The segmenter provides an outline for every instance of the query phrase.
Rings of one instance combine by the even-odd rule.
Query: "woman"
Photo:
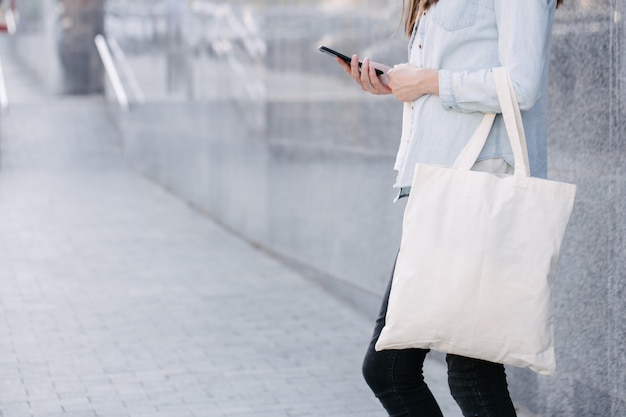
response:
[[[555,7],[563,0],[407,0],[404,9],[405,30],[409,38],[409,62],[391,68],[365,58],[359,70],[358,56],[354,55],[350,66],[337,58],[337,61],[362,89],[373,94],[391,94],[405,103],[401,141],[395,166],[398,173],[394,187],[399,189],[399,198],[408,196],[415,164],[422,163],[451,166],[486,112],[501,112],[491,68],[505,66],[512,80],[522,113],[532,176],[546,177],[547,171],[546,132],[546,100],[550,36]],[[423,379],[422,368],[427,350],[415,349],[375,351],[374,346],[384,325],[390,285],[384,298],[371,343],[364,359],[363,370],[366,381],[392,417],[441,417],[442,413]],[[448,378],[451,392],[466,417],[515,417],[516,413],[509,395],[504,365],[448,354]],[[511,174],[514,161],[502,120],[498,117],[473,170]],[[385,70],[386,76],[376,77],[375,68]]]

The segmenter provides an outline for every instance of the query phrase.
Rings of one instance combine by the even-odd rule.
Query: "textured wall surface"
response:
[[[550,91],[550,172],[552,177],[578,184],[577,200],[564,246],[554,291],[558,370],[556,377],[546,378],[515,370],[511,381],[515,395],[525,400],[531,409],[541,416],[626,416],[626,347],[625,248],[626,223],[624,208],[626,201],[626,171],[623,159],[626,153],[624,102],[625,71],[624,2],[594,1],[568,5],[557,14],[558,19],[554,31]]]
[[[371,15],[373,9],[354,10],[321,9],[312,3],[309,7],[262,7],[253,13],[257,25],[233,42],[230,25],[221,19],[191,11],[183,16],[186,42],[180,43],[157,25],[145,31],[151,35],[143,37],[130,29],[130,19],[108,18],[107,30],[120,41],[147,102],[133,105],[129,114],[116,114],[124,136],[124,148],[132,165],[215,217],[231,229],[313,274],[371,314],[376,311],[398,248],[403,203],[392,205],[395,193],[391,186],[396,175],[392,168],[400,132],[401,105],[393,99],[363,96],[332,59],[316,50],[323,42],[346,51],[357,50],[378,55],[383,62],[400,62],[406,56],[406,41],[400,33],[392,37],[398,13],[381,16]],[[245,48],[247,43],[262,42],[264,53],[256,55]],[[246,9],[231,8],[235,20],[245,25]],[[173,46],[190,51],[183,57],[170,53]],[[227,38],[230,44],[227,55],[219,49]],[[374,22],[379,29],[377,33],[369,28]]]
[[[398,2],[382,0],[304,1],[281,6],[269,1],[246,1],[247,8],[227,2],[229,12],[218,16],[212,8],[195,6],[190,10],[170,5],[161,11],[124,8],[124,2],[108,2],[117,12],[107,17],[107,31],[118,39],[146,100],[142,104],[137,96],[128,114],[112,109],[124,138],[124,149],[132,165],[242,236],[289,261],[371,315],[375,313],[398,246],[403,204],[392,204],[393,161],[400,131],[400,106],[393,99],[364,96],[329,59],[315,50],[322,43],[350,53],[354,50],[390,64],[405,61],[406,41],[400,33],[392,37],[398,23]],[[558,11],[553,40],[550,91],[550,178],[578,184],[577,200],[564,245],[554,292],[558,370],[554,377],[540,377],[526,370],[509,369],[514,401],[541,417],[626,417],[626,241],[626,172],[625,107],[626,58],[624,24],[626,0],[566,0],[566,6]]]

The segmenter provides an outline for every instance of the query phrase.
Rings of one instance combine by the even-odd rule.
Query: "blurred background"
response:
[[[319,44],[393,65],[406,61],[407,42],[400,27],[401,0],[226,0],[3,0],[0,27],[5,61],[19,62],[51,95],[102,95],[107,101],[106,109],[119,135],[114,139],[131,167],[202,211],[233,232],[283,260],[358,309],[365,316],[374,317],[398,248],[403,205],[392,204],[395,173],[392,168],[400,133],[401,105],[392,98],[363,95],[330,57],[317,52]],[[549,135],[551,178],[578,184],[577,201],[565,242],[554,292],[559,374],[544,378],[523,370],[510,369],[514,400],[538,416],[626,417],[626,214],[626,154],[624,93],[626,89],[626,0],[568,0],[557,13],[552,46]]]

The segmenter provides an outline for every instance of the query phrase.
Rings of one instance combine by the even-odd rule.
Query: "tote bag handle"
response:
[[[494,79],[506,129],[514,158],[515,166],[514,175],[528,177],[530,172],[526,141],[521,114],[511,79],[505,67],[498,67],[492,69]],[[454,168],[469,171],[476,161],[486,141],[496,116],[494,113],[486,113],[480,124],[467,144],[455,161]]]

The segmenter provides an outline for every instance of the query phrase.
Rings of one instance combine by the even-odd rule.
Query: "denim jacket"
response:
[[[546,101],[550,35],[557,0],[439,0],[420,20],[414,29],[409,45],[409,63],[414,66],[439,70],[439,96],[427,95],[404,105],[402,136],[395,167],[398,172],[395,188],[410,186],[416,162],[451,166],[477,127],[486,112],[501,112],[491,69],[504,65],[510,74],[520,106],[526,135],[531,172],[532,176],[547,177],[546,123]],[[502,119],[498,116],[487,142],[478,159],[503,158],[513,166],[514,160]]]

